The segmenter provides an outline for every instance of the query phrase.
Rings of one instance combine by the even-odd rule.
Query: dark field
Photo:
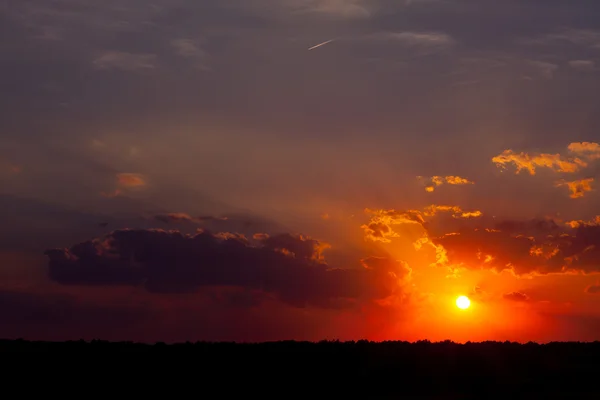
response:
[[[160,384],[168,385],[173,379],[181,383],[176,386],[199,385],[215,394],[204,398],[227,398],[241,394],[245,397],[276,398],[293,398],[320,397],[373,399],[382,398],[500,399],[600,398],[600,342],[588,343],[575,343],[525,344],[492,342],[459,344],[448,342],[437,343],[421,342],[414,343],[398,342],[278,342],[258,344],[214,343],[159,344],[111,343],[99,341],[51,343],[50,342],[0,341],[0,350],[7,358],[10,352],[39,352],[60,353],[62,359],[85,355],[86,362],[93,359],[96,368],[104,367],[104,356],[110,353],[111,373],[122,378],[121,369],[132,369],[129,373],[160,376]],[[133,356],[113,354],[113,353],[139,353]],[[132,382],[125,378],[124,385]]]

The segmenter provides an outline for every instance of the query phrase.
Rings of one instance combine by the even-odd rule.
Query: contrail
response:
[[[329,40],[311,47],[308,49],[309,51],[320,47],[330,43],[336,40],[337,39],[332,39],[330,40]]]

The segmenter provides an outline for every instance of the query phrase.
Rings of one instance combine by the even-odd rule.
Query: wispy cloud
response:
[[[448,34],[441,32],[431,32],[427,31],[423,32],[403,31],[405,32],[382,32],[370,35],[368,37],[373,39],[394,41],[403,45],[413,47],[418,47],[435,48],[452,46],[456,44],[456,40]]]
[[[346,18],[365,18],[370,17],[373,13],[372,2],[361,0],[300,0],[302,1],[294,0],[287,0],[290,6],[300,12],[313,13],[330,16]]]
[[[93,62],[94,68],[106,70],[115,69],[127,71],[144,70],[152,69],[156,67],[157,56],[153,54],[138,54],[116,51],[108,51],[103,53],[94,59]]]
[[[170,213],[157,215],[154,218],[158,221],[166,223],[191,222],[200,223],[210,221],[227,221],[228,219],[227,217],[209,216],[205,216],[193,217],[186,213]]]
[[[600,49],[600,31],[587,29],[567,29],[560,32],[551,33],[521,40],[521,43],[532,45],[552,45],[560,43],[566,43],[598,49]]]
[[[191,39],[179,38],[171,41],[171,45],[179,56],[192,60],[199,69],[204,70],[210,70],[209,61],[209,54],[205,50],[200,47],[200,43]]]
[[[118,173],[117,176],[117,181],[119,186],[128,188],[141,187],[146,185],[146,179],[143,175],[135,173]]]
[[[536,69],[544,78],[549,79],[553,78],[556,71],[558,71],[559,67],[557,64],[541,61],[528,61],[528,65]]]
[[[588,60],[572,60],[568,63],[571,68],[572,68],[579,71],[588,72],[594,71],[596,70],[596,66],[594,61]]]
[[[120,195],[124,192],[130,190],[136,190],[141,189],[147,186],[147,179],[144,175],[136,173],[117,173],[116,176],[116,180],[115,189],[110,192],[101,192],[101,195],[105,197],[115,197]]]

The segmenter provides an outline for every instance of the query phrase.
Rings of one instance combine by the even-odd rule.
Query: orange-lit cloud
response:
[[[377,210],[365,209],[365,213],[370,214],[371,215],[371,219],[368,223],[361,226],[365,234],[365,239],[373,241],[390,242],[390,238],[398,237],[398,235],[392,228],[393,225],[412,224],[422,225],[425,221],[421,212],[417,210],[400,211],[392,210]]]
[[[586,158],[590,160],[600,159],[600,144],[593,142],[574,142],[569,145],[568,148],[569,151],[579,156]]]
[[[590,221],[578,220],[574,220],[566,222],[565,224],[573,229],[579,228],[581,226],[585,227],[586,226],[599,226],[600,224],[600,215],[599,215],[594,218],[594,219]]]
[[[141,174],[131,173],[118,173],[117,176],[117,180],[119,187],[124,188],[130,188],[141,187],[146,185],[146,179]]]
[[[507,169],[507,164],[514,164],[517,175],[524,170],[535,176],[537,168],[544,167],[556,172],[570,173],[574,173],[587,166],[586,162],[577,157],[566,159],[559,154],[540,153],[538,154],[530,154],[523,152],[517,153],[509,149],[499,155],[492,158],[492,162],[498,167],[503,170]]]
[[[101,195],[105,197],[115,197],[120,195],[124,193],[124,191],[138,189],[140,189],[147,186],[147,180],[143,175],[135,173],[118,173],[116,176],[116,188],[109,192],[101,192]]]
[[[394,225],[413,224],[425,226],[426,222],[425,217],[433,217],[441,212],[450,213],[454,219],[463,219],[476,218],[482,216],[482,212],[478,210],[470,211],[463,211],[461,207],[457,206],[441,205],[431,205],[419,210],[407,210],[403,211],[391,210],[377,210],[365,209],[365,213],[371,215],[371,219],[368,223],[361,226],[365,234],[365,239],[371,241],[390,242],[390,238],[399,237],[392,227]]]
[[[491,269],[499,272],[507,270],[516,275],[571,273],[582,273],[587,274],[600,273],[600,265],[597,261],[600,257],[600,225],[580,225],[572,223],[575,229],[566,230],[551,220],[534,220],[526,222],[513,222],[497,223],[495,229],[466,228],[457,232],[429,238],[434,244],[443,248],[447,257],[449,265],[473,270],[482,269]]]
[[[568,181],[562,180],[555,183],[555,187],[561,187],[566,186],[570,193],[570,197],[574,199],[583,197],[586,192],[592,191],[591,185],[595,178],[586,178],[588,179],[583,179],[572,181]]]
[[[450,212],[453,218],[475,218],[480,217],[484,214],[479,210],[467,211],[462,210],[462,208],[458,206],[438,205],[431,205],[423,208],[423,215],[429,217],[435,216],[439,212]]]
[[[434,176],[430,178],[424,178],[419,176],[417,178],[426,182],[425,190],[428,192],[434,192],[435,188],[444,184],[457,185],[461,185],[474,184],[474,182],[462,177],[458,176],[444,176],[446,177],[438,176]]]
[[[600,265],[597,261],[600,257],[600,216],[591,222],[577,221],[570,221],[561,226],[551,219],[537,219],[529,221],[498,221],[488,228],[479,227],[473,228],[465,227],[442,234],[433,234],[429,220],[441,212],[448,212],[455,218],[462,219],[472,215],[481,215],[477,212],[464,212],[460,207],[432,205],[421,210],[411,210],[402,212],[391,210],[367,211],[371,216],[370,222],[362,226],[366,240],[384,243],[390,243],[393,238],[400,238],[399,232],[395,230],[395,225],[408,224],[416,225],[422,228],[421,236],[412,243],[417,251],[426,246],[435,250],[435,261],[431,265],[447,267],[451,273],[447,277],[458,277],[458,273],[461,269],[472,270],[488,269],[498,272],[509,271],[518,276],[530,275],[565,274],[579,273],[588,274],[600,273]],[[436,223],[436,230],[445,229],[443,219],[440,224]]]

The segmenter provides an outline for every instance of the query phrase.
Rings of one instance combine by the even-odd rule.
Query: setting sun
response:
[[[456,304],[458,308],[462,309],[466,309],[470,307],[470,301],[468,297],[464,296],[459,296],[456,300]]]

